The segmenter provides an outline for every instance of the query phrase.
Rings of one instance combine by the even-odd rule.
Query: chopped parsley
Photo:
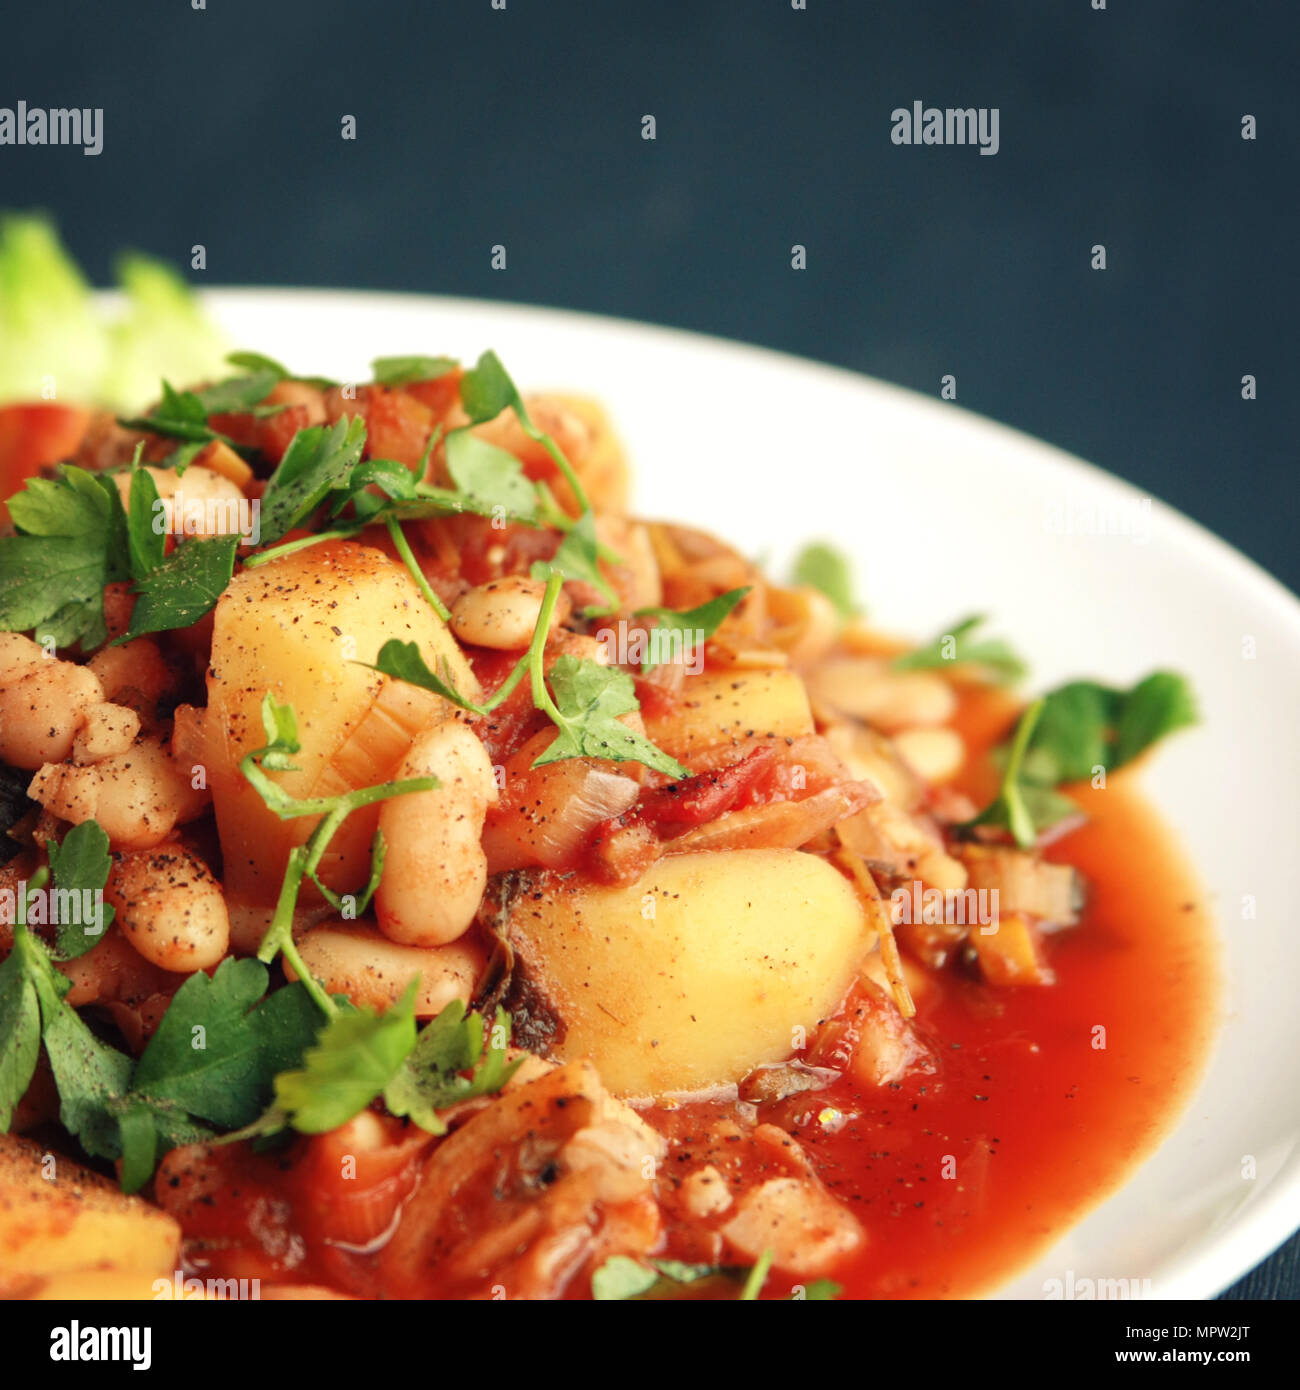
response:
[[[61,843],[51,839],[46,844],[53,889],[57,892],[76,894],[77,911],[61,917],[56,929],[58,955],[65,960],[85,954],[102,940],[104,932],[114,919],[115,911],[111,905],[103,904],[101,895],[112,867],[108,835],[95,820],[90,819],[70,827]],[[87,918],[85,910],[87,892],[99,907],[92,920],[67,920],[67,916]]]
[[[455,359],[444,356],[412,356],[379,357],[372,362],[372,371],[375,382],[384,386],[399,386],[417,381],[432,380],[443,376],[456,369],[458,364]]]
[[[361,458],[366,436],[365,421],[360,417],[343,416],[331,426],[315,426],[300,430],[294,436],[261,499],[261,536],[264,543],[274,544],[309,517],[331,492],[348,479]]]
[[[750,586],[731,590],[693,609],[678,611],[662,607],[654,607],[637,610],[636,617],[653,616],[656,620],[655,631],[664,635],[678,634],[676,654],[685,655],[686,651],[712,637],[728,616],[751,591]],[[656,660],[655,652],[673,651],[671,641],[667,644],[658,644],[652,640],[641,666],[642,674],[646,674],[666,658],[661,654]]]
[[[795,558],[792,574],[796,584],[814,588],[830,600],[843,619],[858,616],[860,609],[855,601],[850,561],[844,554],[827,543],[817,542],[805,546]]]
[[[149,633],[185,628],[199,621],[213,608],[231,580],[240,537],[233,534],[206,539],[192,539],[176,546],[172,553],[136,582],[135,591],[137,596],[129,631],[116,641],[124,642]]]
[[[1126,691],[1087,681],[1074,681],[1055,688],[1026,709],[1009,744],[993,755],[1004,765],[1000,789],[988,807],[963,827],[991,826],[1008,830],[1018,845],[1028,847],[1035,843],[1039,832],[1079,813],[1078,805],[1055,788],[1124,767],[1162,737],[1198,722],[1194,698],[1188,681],[1179,674],[1157,670]]]
[[[1028,668],[1023,659],[1002,639],[974,636],[975,629],[986,621],[983,616],[975,615],[966,618],[947,631],[938,635],[929,643],[896,657],[891,664],[893,669],[902,671],[931,669],[954,665],[975,667],[991,679],[1000,683],[1012,683],[1025,677]]]
[[[8,500],[10,515],[18,534],[0,539],[0,630],[33,631],[39,640],[48,636],[59,648],[79,643],[88,649],[102,644],[106,637],[102,594],[107,584],[128,577],[125,516],[114,480],[65,463],[52,479],[29,478],[24,490]]]

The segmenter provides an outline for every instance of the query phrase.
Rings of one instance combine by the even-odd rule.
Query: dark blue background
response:
[[[826,359],[937,395],[942,374],[956,375],[959,402],[1079,453],[1192,514],[1296,588],[1295,410],[1287,405],[1297,375],[1295,234],[1300,168],[1296,8],[1276,0],[1134,0],[979,3],[975,0],[813,0],[799,13],[785,0],[509,0],[503,13],[484,0],[317,0],[299,4],[214,0],[200,13],[187,0],[48,0],[8,12],[0,58],[0,104],[105,107],[105,153],[92,160],[73,150],[0,149],[0,206],[50,208],[95,279],[106,280],[114,250],[134,245],[187,264],[191,244],[208,247],[207,282],[394,288],[557,304],[696,328]],[[917,101],[1001,109],[1001,150],[893,146],[891,109]],[[1271,1264],[1284,1296],[1300,1291],[1292,1262]],[[490,269],[491,245],[507,245],[509,270]],[[808,270],[790,270],[791,244],[807,246]],[[1107,246],[1108,270],[1090,269],[1092,244]],[[1242,374],[1257,376],[1259,399],[1241,400]],[[1257,117],[1258,140],[1240,139],[1242,114]],[[342,115],[357,117],[358,139],[340,139]],[[657,141],[641,140],[643,114],[656,115]]]

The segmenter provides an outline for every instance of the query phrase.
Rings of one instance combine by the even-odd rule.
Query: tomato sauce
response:
[[[1075,793],[1089,821],[1052,848],[1049,858],[1074,865],[1087,880],[1090,895],[1079,926],[1046,938],[1044,953],[1058,980],[1054,987],[992,989],[947,970],[917,997],[917,1023],[938,1057],[938,1069],[871,1096],[841,1084],[816,1096],[818,1113],[831,1105],[849,1119],[832,1135],[813,1121],[797,1132],[824,1180],[859,1216],[869,1236],[865,1249],[838,1278],[850,1298],[932,1298],[973,1296],[1013,1275],[1112,1190],[1164,1135],[1200,1074],[1216,1022],[1218,984],[1210,916],[1202,890],[1126,773],[1102,789]],[[984,691],[966,695],[959,725],[977,749],[1002,739],[1015,715],[1006,697]],[[966,787],[986,797],[991,776],[986,763],[967,773]]]
[[[1122,774],[1105,789],[1075,791],[1088,821],[1049,850],[1049,858],[1075,866],[1088,881],[1089,897],[1079,926],[1045,937],[1044,952],[1058,982],[1052,987],[991,988],[957,968],[931,974],[916,993],[916,1026],[935,1063],[892,1086],[869,1090],[847,1080],[764,1107],[759,1117],[794,1133],[824,1184],[855,1213],[868,1237],[860,1253],[834,1275],[848,1298],[939,1298],[977,1295],[1013,1275],[1124,1179],[1175,1118],[1203,1064],[1216,1019],[1217,981],[1209,913],[1193,876],[1128,778]],[[382,1251],[430,1141],[385,1119],[390,1135],[360,1183],[337,1180],[337,1135],[297,1141],[284,1153],[256,1155],[242,1145],[214,1151],[200,1171],[160,1172],[159,1199],[183,1220],[192,1268],[218,1275],[325,1285],[362,1296],[438,1297],[438,1272],[431,1268],[416,1287],[376,1287]],[[984,752],[1008,733],[1017,709],[1001,692],[965,690],[957,723],[971,748],[971,761],[957,787],[982,802],[996,780]],[[645,1114],[684,1151],[732,1106],[701,1101]],[[689,1229],[669,1220],[665,1254],[698,1259]],[[785,1297],[789,1281],[774,1275],[767,1293]]]

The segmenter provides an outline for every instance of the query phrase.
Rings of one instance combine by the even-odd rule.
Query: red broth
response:
[[[1049,857],[1076,866],[1089,883],[1089,900],[1078,927],[1047,937],[1044,951],[1058,981],[1054,987],[993,989],[950,969],[934,976],[918,997],[917,1024],[938,1059],[935,1071],[868,1092],[845,1081],[789,1104],[785,1116],[826,1185],[856,1213],[868,1236],[861,1253],[835,1276],[849,1298],[925,1298],[975,1296],[1014,1274],[1122,1181],[1170,1127],[1201,1070],[1216,1023],[1218,983],[1210,915],[1192,874],[1126,774],[1077,795],[1088,822],[1054,846]],[[329,1136],[275,1156],[250,1154],[243,1145],[217,1151],[201,1196],[183,1217],[191,1267],[202,1274],[327,1285],[356,1294],[427,1297],[443,1294],[435,1267],[413,1288],[376,1288],[378,1241],[341,1242],[327,1234],[330,1187],[315,1151]],[[973,749],[960,785],[978,799],[987,798],[993,778],[983,750],[1005,736],[1016,710],[1004,695],[967,690],[958,721]],[[376,1232],[388,1228],[415,1181],[423,1146],[394,1121],[385,1121],[402,1147],[365,1217]],[[687,1149],[724,1107],[702,1101],[647,1115]],[[668,1226],[666,1253],[692,1257],[689,1232]],[[776,1273],[769,1283],[769,1296],[787,1296],[790,1282]],[[734,1298],[734,1287],[710,1294]]]

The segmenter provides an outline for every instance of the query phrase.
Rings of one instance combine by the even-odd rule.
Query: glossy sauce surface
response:
[[[1075,866],[1088,882],[1089,898],[1079,927],[1048,937],[1044,949],[1058,980],[1054,987],[992,990],[946,971],[918,1001],[918,1021],[940,1057],[937,1075],[908,1078],[896,1091],[844,1100],[858,1116],[832,1137],[803,1132],[826,1181],[858,1211],[870,1234],[867,1248],[840,1280],[851,1297],[960,1297],[977,1293],[1014,1274],[1116,1186],[1168,1129],[1199,1076],[1215,1028],[1218,986],[1210,916],[1194,876],[1138,792],[1131,774],[1119,774],[1104,791],[1085,788],[1075,794],[1090,820],[1052,848],[1049,858]],[[985,693],[965,696],[961,725],[975,746],[999,741],[1010,720],[1005,698]],[[977,801],[990,790],[986,766],[965,778]]]
[[[1200,1072],[1215,1025],[1217,981],[1210,921],[1193,876],[1126,775],[1105,789],[1076,792],[1088,821],[1051,848],[1050,858],[1077,867],[1090,890],[1081,923],[1044,941],[1056,986],[992,989],[956,967],[931,975],[917,995],[917,1026],[936,1059],[935,1069],[871,1091],[846,1082],[783,1102],[761,1116],[795,1133],[825,1185],[854,1211],[868,1236],[861,1252],[834,1274],[848,1298],[953,1297],[976,1295],[1014,1274],[1120,1182],[1171,1124]],[[393,1132],[372,1180],[340,1186],[323,1155],[333,1140],[298,1141],[286,1154],[257,1156],[236,1145],[184,1181],[199,1183],[182,1216],[194,1268],[224,1275],[324,1284],[359,1295],[426,1297],[449,1294],[432,1268],[413,1286],[384,1284],[382,1250],[429,1142],[387,1120]],[[1007,734],[1016,710],[1003,694],[964,691],[958,722],[973,752],[959,786],[982,803],[994,776],[982,752]],[[695,1102],[645,1116],[678,1141],[667,1162],[686,1156],[733,1103]],[[666,1253],[692,1259],[704,1253],[669,1222]],[[791,1282],[775,1272],[768,1296],[785,1296]],[[479,1210],[472,1219],[491,1225],[492,1213]],[[710,1296],[735,1297],[730,1285]]]

